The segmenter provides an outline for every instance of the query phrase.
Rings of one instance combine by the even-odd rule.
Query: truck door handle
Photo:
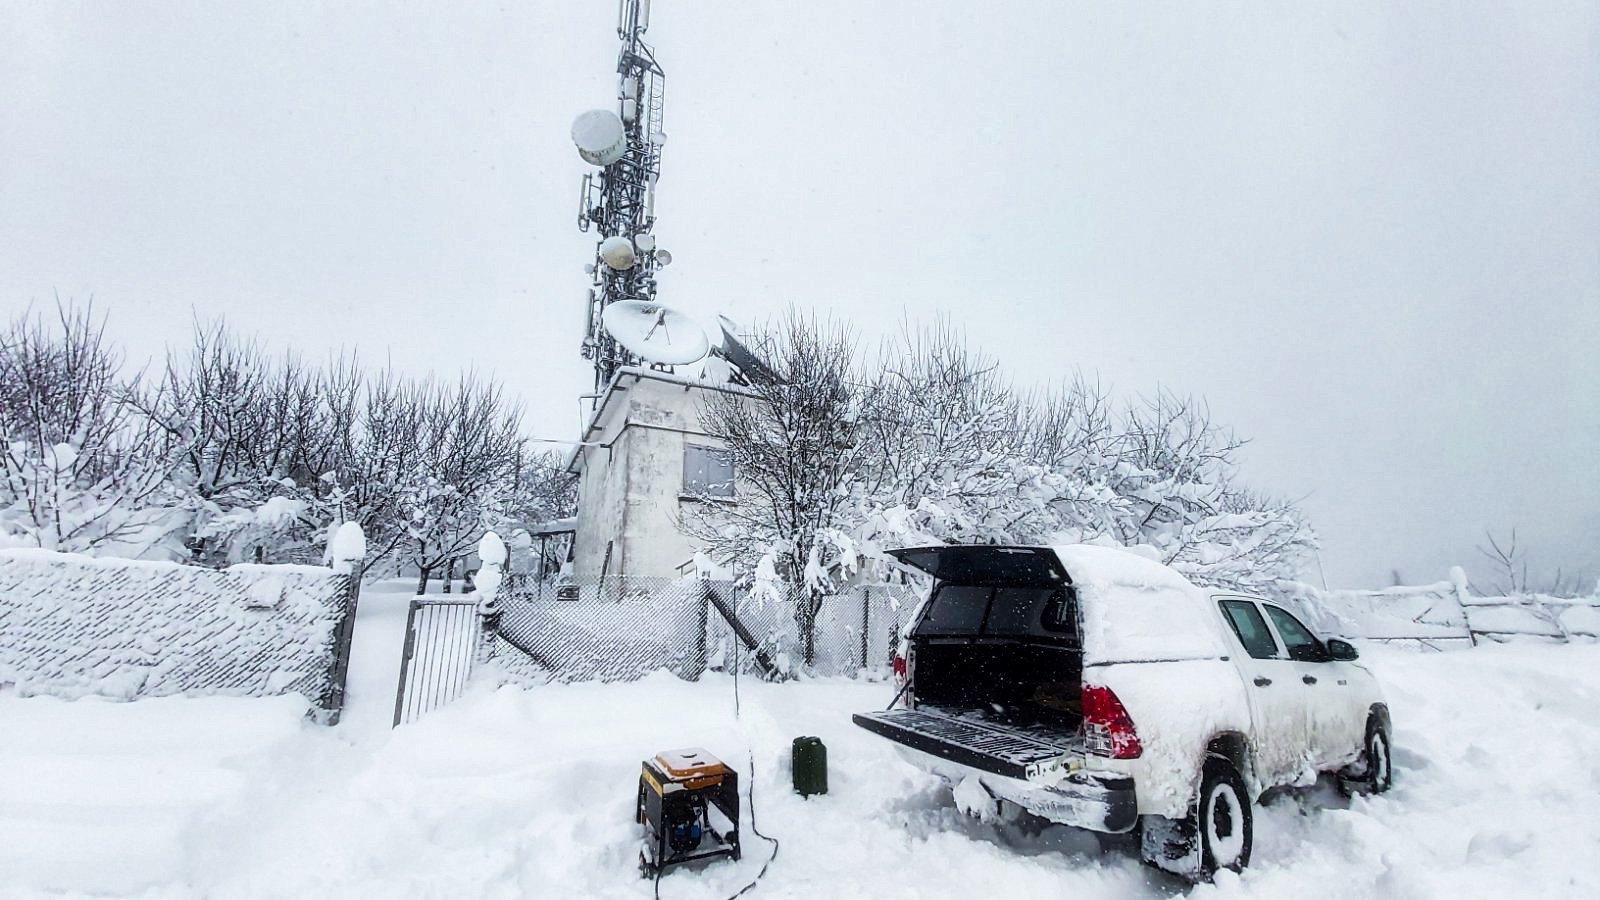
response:
[[[1308,674],[1302,676],[1302,681],[1306,684],[1317,684],[1317,679],[1313,676]]]
[[[1254,679],[1254,685],[1263,687],[1268,686],[1272,683],[1271,679],[1263,676],[1256,676]]]

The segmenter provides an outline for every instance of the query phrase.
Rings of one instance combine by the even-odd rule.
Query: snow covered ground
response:
[[[294,698],[155,699],[130,703],[0,698],[0,896],[25,897],[94,892],[145,897],[650,897],[652,885],[638,877],[632,805],[640,759],[662,748],[703,744],[749,776],[746,749],[754,750],[757,824],[783,846],[753,898],[1034,896],[1159,897],[1190,890],[1116,848],[1101,854],[1094,836],[1064,828],[982,824],[957,812],[948,789],[898,759],[887,743],[849,724],[849,713],[887,703],[887,685],[831,681],[778,685],[741,681],[742,716],[735,720],[732,682],[720,676],[689,684],[663,674],[641,682],[496,689],[481,683],[458,703],[391,733],[386,727],[393,699],[383,642],[397,650],[404,594],[364,602],[348,719],[334,730],[304,723]],[[1397,786],[1388,796],[1345,802],[1326,789],[1278,799],[1258,812],[1254,866],[1243,875],[1192,890],[1193,897],[1405,897],[1600,896],[1600,875],[1590,861],[1600,849],[1600,647],[1517,645],[1443,654],[1363,647],[1387,686],[1396,724]],[[671,872],[660,883],[662,898],[724,898],[756,874],[769,849],[747,829],[745,860]],[[790,793],[784,763],[793,736],[819,734],[829,748],[831,794],[804,801]]]

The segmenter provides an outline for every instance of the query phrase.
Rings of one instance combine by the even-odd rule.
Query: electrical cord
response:
[[[780,848],[780,841],[762,833],[757,826],[754,793],[755,774],[753,755],[753,748],[747,746],[747,763],[750,776],[747,785],[751,831],[760,838],[772,844],[772,853],[754,879],[730,896],[727,900],[734,900],[755,888],[760,879],[765,876],[770,865],[775,860]],[[736,636],[734,643],[735,650],[734,683],[735,715],[737,720],[742,721],[739,688],[739,674],[740,664],[739,641]]]

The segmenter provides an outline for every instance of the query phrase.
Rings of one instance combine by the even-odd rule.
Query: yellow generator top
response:
[[[656,770],[672,782],[678,783],[691,790],[696,790],[721,783],[727,769],[719,759],[702,748],[684,748],[659,752],[651,762]]]

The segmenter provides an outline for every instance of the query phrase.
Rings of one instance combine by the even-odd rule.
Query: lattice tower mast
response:
[[[595,364],[595,394],[603,390],[620,367],[642,362],[617,342],[602,327],[601,314],[607,306],[621,300],[654,301],[656,290],[656,270],[671,259],[664,251],[657,252],[653,233],[655,185],[659,177],[662,145],[665,141],[663,130],[665,76],[643,36],[649,28],[650,0],[619,0],[617,33],[622,43],[616,68],[619,74],[615,115],[622,123],[626,146],[620,157],[583,177],[578,225],[583,233],[595,228],[598,232],[595,261],[589,266],[594,278],[587,300],[587,317],[581,354]],[[611,238],[623,238],[632,242],[633,264],[619,269],[614,262],[617,244]]]

